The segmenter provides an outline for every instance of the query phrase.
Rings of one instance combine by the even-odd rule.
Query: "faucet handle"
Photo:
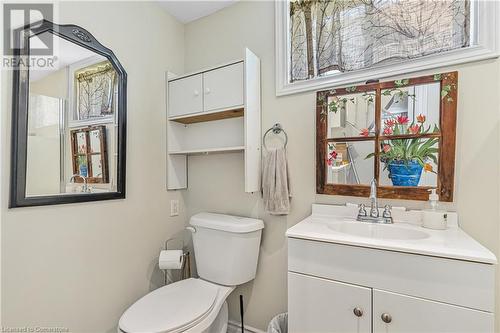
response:
[[[358,216],[367,216],[367,213],[365,204],[359,204],[358,206],[359,210],[358,212]]]
[[[388,218],[392,217],[392,215],[391,211],[392,207],[389,205],[385,205],[384,208],[383,216],[384,218]]]

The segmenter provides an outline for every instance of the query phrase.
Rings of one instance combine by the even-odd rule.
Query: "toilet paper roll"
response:
[[[180,269],[182,268],[183,260],[183,251],[181,250],[162,250],[160,253],[158,264],[160,269]]]

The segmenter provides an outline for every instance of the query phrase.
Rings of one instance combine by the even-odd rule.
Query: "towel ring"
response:
[[[263,137],[263,145],[266,150],[268,150],[267,146],[266,145],[266,136],[272,131],[275,135],[279,134],[282,132],[284,134],[285,138],[284,148],[288,147],[287,146],[288,140],[288,136],[286,132],[280,123],[276,123],[270,128],[266,131]]]

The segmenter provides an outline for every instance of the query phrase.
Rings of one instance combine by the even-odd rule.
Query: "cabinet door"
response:
[[[373,332],[376,333],[448,333],[490,333],[494,331],[494,317],[492,313],[475,310],[452,305],[378,290],[373,290]],[[385,315],[384,320],[381,315]]]
[[[202,112],[203,110],[202,81],[202,74],[199,74],[168,82],[168,103],[169,117],[180,116],[188,114]]]
[[[371,331],[371,289],[304,275],[288,272],[288,328],[290,333],[367,333]]]
[[[228,109],[232,107],[242,107],[244,102],[243,101],[243,63],[242,62],[223,67],[206,72],[203,75],[204,97],[204,111],[212,111],[224,109]]]

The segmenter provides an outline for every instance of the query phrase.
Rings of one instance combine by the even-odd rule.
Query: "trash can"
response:
[[[271,321],[268,326],[267,333],[287,333],[288,331],[288,314],[286,313],[282,313],[277,315],[271,320]]]

